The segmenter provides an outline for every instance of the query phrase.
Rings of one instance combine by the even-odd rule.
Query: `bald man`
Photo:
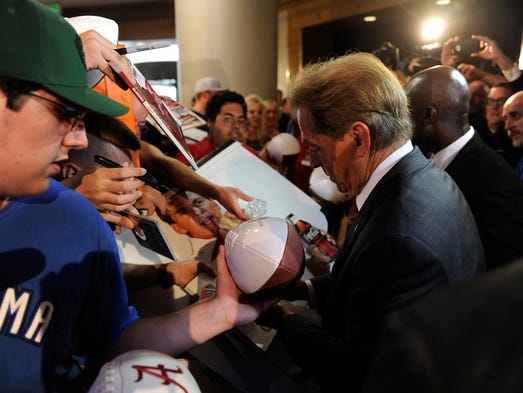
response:
[[[469,88],[463,75],[455,69],[447,66],[438,66],[416,73],[405,88],[411,105],[411,114],[415,128],[413,140],[425,155],[430,156],[438,167],[446,171],[455,181],[464,195],[475,218],[485,251],[487,269],[492,269],[523,256],[523,183],[503,158],[483,142],[468,122],[469,98]]]
[[[505,129],[514,147],[521,149],[523,154],[523,91],[519,91],[510,97],[509,98],[504,105],[503,110],[503,119],[505,123]],[[523,180],[523,155],[522,155],[516,168],[517,175]]]

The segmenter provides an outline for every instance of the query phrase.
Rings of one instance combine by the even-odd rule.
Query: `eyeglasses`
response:
[[[51,105],[56,116],[59,121],[69,123],[71,126],[71,130],[73,130],[77,127],[79,123],[83,121],[86,114],[86,111],[81,110],[77,108],[59,103],[34,93],[28,92],[26,94],[46,102]]]
[[[501,106],[507,101],[508,97],[500,97],[502,98],[494,99],[488,98],[487,100],[487,104],[488,106],[492,106],[492,105],[496,104],[500,106]]]
[[[223,121],[227,124],[231,125],[235,122],[236,122],[238,126],[242,127],[246,126],[248,121],[247,121],[246,117],[236,117],[229,115],[223,115]]]

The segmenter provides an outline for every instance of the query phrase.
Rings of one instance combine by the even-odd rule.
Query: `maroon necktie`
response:
[[[356,200],[354,199],[349,210],[347,217],[347,232],[348,232],[352,223],[353,223],[357,216],[359,212],[356,202]]]
[[[359,212],[359,211],[356,204],[356,200],[354,199],[349,209],[349,211],[342,221],[342,222],[345,221],[346,223],[345,227],[341,226],[343,228],[338,235],[338,244],[341,246],[350,230],[352,224],[356,218]],[[345,229],[344,231],[342,230]]]

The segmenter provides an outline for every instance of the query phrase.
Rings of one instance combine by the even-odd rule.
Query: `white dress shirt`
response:
[[[431,158],[438,167],[444,170],[452,161],[455,157],[474,135],[474,130],[471,126],[468,131],[462,136],[455,141],[432,156]]]

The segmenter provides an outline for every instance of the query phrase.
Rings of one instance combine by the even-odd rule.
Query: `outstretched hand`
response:
[[[452,53],[452,44],[458,41],[459,37],[455,36],[455,37],[449,39],[444,43],[442,47],[440,60],[441,64],[442,65],[447,66],[454,67],[458,64],[459,58],[457,55]]]
[[[472,38],[478,40],[482,49],[478,52],[471,54],[471,57],[479,57],[486,60],[490,60],[497,61],[503,54],[498,45],[496,41],[493,40],[486,36],[480,35],[472,35]]]
[[[96,208],[100,211],[113,211],[117,212],[129,209],[143,194],[137,189],[145,184],[141,180],[137,180],[135,177],[145,174],[144,168],[126,167],[122,168],[96,168],[96,170],[83,176],[80,185],[74,189],[91,201]]]
[[[126,69],[128,66],[127,59],[116,52],[116,46],[106,39],[95,30],[89,30],[78,35],[82,42],[82,45],[85,56],[86,68],[88,70],[98,69],[116,83],[120,83],[108,62],[116,64],[121,69]]]
[[[135,205],[136,208],[147,211],[146,215],[150,216],[157,210],[162,214],[166,214],[167,205],[167,201],[164,195],[160,191],[149,186],[145,185],[142,189],[142,198],[138,199]]]
[[[225,207],[229,212],[233,213],[242,220],[247,220],[251,219],[239,205],[237,200],[242,199],[248,201],[255,199],[253,197],[246,194],[244,192],[237,188],[226,186],[218,186],[218,194],[217,201]]]
[[[267,310],[276,303],[278,299],[272,299],[261,301],[257,301],[242,294],[236,286],[227,266],[225,258],[225,247],[221,245],[216,259],[217,273],[218,273],[216,294],[212,299],[222,311],[228,326],[232,327],[244,325],[257,319],[261,313]]]
[[[216,277],[216,273],[212,267],[202,261],[196,260],[186,260],[182,261],[171,262],[166,265],[166,271],[173,275],[174,279],[174,284],[181,287],[184,287],[193,279],[200,273],[204,272],[212,277]]]

